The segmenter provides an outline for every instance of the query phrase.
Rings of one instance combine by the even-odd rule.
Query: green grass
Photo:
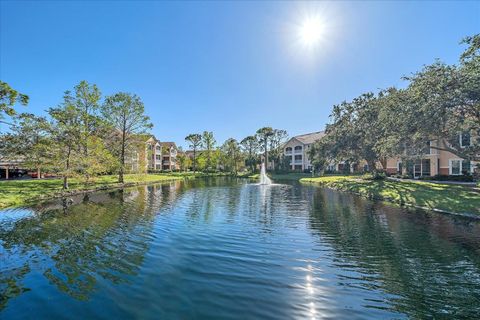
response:
[[[384,200],[405,205],[412,205],[432,209],[436,209],[450,212],[480,215],[480,193],[472,188],[456,185],[439,184],[424,182],[377,180],[362,180],[358,177],[350,176],[323,176],[325,177],[307,178],[300,179],[301,182],[313,183],[337,190],[356,193],[369,198]]]
[[[43,199],[56,196],[62,194],[62,189],[63,183],[62,179],[31,179],[29,180],[14,180],[0,181],[0,208],[16,206]],[[147,183],[162,182],[187,178],[193,178],[201,175],[199,174],[194,175],[195,174],[151,174],[145,175],[137,174],[125,175],[125,184],[129,185],[139,183]],[[98,188],[121,187],[122,185],[117,183],[117,176],[102,176],[87,184],[83,180],[75,179],[69,179],[69,191],[89,190]]]

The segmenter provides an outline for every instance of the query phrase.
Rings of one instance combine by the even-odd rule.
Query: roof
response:
[[[152,138],[157,141],[157,140],[153,134],[138,134],[134,135],[134,137],[141,141],[145,141],[145,142]]]
[[[161,146],[164,147],[169,147],[167,148],[175,147],[176,149],[176,145],[175,142],[160,142]]]
[[[320,132],[315,132],[301,135],[295,136],[293,138],[303,143],[304,144],[311,144],[325,136],[325,132],[323,131],[318,131]]]

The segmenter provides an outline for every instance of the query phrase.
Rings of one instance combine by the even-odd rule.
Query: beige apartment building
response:
[[[166,170],[173,171],[178,169],[176,158],[177,154],[177,148],[174,142],[160,142],[154,135],[142,135],[138,137],[140,147],[133,151],[128,161],[133,172],[138,172],[142,166],[145,171],[152,170]]]
[[[430,141],[427,146],[425,152],[415,160],[409,161],[409,163],[402,163],[401,157],[390,158],[381,163],[377,163],[377,168],[382,168],[389,174],[397,174],[407,173],[412,174],[414,178],[439,175],[451,175],[474,174],[478,163],[474,162],[469,162],[448,151],[439,150],[433,147],[442,147],[441,141]],[[310,171],[312,167],[310,160],[308,156],[308,151],[313,143],[326,135],[323,131],[295,136],[288,140],[284,146],[284,156],[288,158],[292,171]],[[351,164],[348,171],[353,172],[363,172],[369,169],[365,161],[355,164]],[[470,135],[465,135],[459,134],[459,144],[462,149],[469,146],[474,142]],[[327,170],[332,171],[343,171],[346,164],[342,162],[337,162],[328,166]]]
[[[419,158],[413,161],[413,168],[408,168],[412,173],[414,178],[418,178],[424,176],[447,175],[453,175],[472,174],[476,171],[477,163],[475,162],[469,162],[450,152],[437,149],[433,147],[441,147],[444,142],[437,140],[428,142],[425,152]],[[407,170],[406,165],[402,161],[400,156],[396,158],[391,158],[386,160],[386,172],[390,174],[403,173]],[[459,144],[461,148],[469,147],[473,142],[471,135],[459,134]]]
[[[178,149],[175,143],[173,142],[161,142],[162,154],[162,170],[167,171],[172,171],[179,170],[179,164],[177,163],[177,159]]]
[[[308,156],[308,151],[311,147],[313,143],[322,138],[326,134],[322,131],[311,133],[295,136],[291,138],[285,143],[284,148],[284,155],[289,161],[292,171],[304,171],[312,169],[312,165]]]

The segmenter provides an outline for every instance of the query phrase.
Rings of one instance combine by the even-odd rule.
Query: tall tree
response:
[[[274,133],[274,130],[270,127],[264,127],[257,130],[256,135],[260,145],[263,147],[264,159],[266,168],[268,165],[268,149],[269,143],[271,138]]]
[[[326,131],[327,137],[323,138],[317,145],[316,150],[324,150],[327,143],[330,149],[329,156],[339,161],[354,162],[364,160],[368,163],[369,169],[375,171],[376,169],[376,162],[380,160],[380,155],[377,150],[376,145],[381,136],[382,131],[378,121],[379,110],[376,96],[372,93],[365,93],[349,102],[343,102],[339,105],[335,105],[331,115],[332,123],[327,126]]]
[[[78,169],[78,159],[80,135],[81,117],[76,107],[70,103],[70,100],[67,95],[61,105],[55,108],[50,108],[48,112],[52,120],[51,134],[55,147],[55,156],[52,158],[58,171],[63,178],[63,189],[69,189],[69,178],[73,176]]]
[[[272,136],[271,134],[269,146],[270,148],[270,159],[272,163],[273,167],[273,170],[276,170],[276,164],[280,164],[283,153],[282,145],[286,140],[288,136],[286,130],[277,129],[273,129]]]
[[[255,165],[257,160],[256,157],[259,146],[258,139],[254,136],[246,136],[240,143],[244,151],[247,155],[246,163],[249,167],[251,172],[255,172]]]
[[[213,132],[204,131],[202,135],[202,146],[205,150],[206,154],[206,169],[211,171],[212,167],[212,150],[213,150],[216,143],[216,141],[214,137]]]
[[[51,165],[51,150],[52,142],[49,135],[49,124],[44,117],[38,117],[32,114],[22,113],[15,118],[14,124],[10,127],[10,131],[2,136],[2,140],[0,144],[0,154],[6,157],[10,160],[15,159],[21,160],[25,167],[37,170],[37,177],[41,178],[41,169],[45,169]]]
[[[430,140],[440,140],[440,143],[431,146],[432,149],[448,151],[464,159],[480,161],[480,143],[474,139],[468,146],[462,146],[459,137],[459,133],[472,137],[477,136],[480,132],[480,34],[464,40],[469,46],[461,56],[459,66],[449,65],[438,61],[430,65],[425,66],[422,70],[405,79],[409,81],[409,85],[407,89],[410,107],[417,112],[405,113],[406,121],[411,121],[415,126],[414,130],[416,139],[412,140],[412,147],[419,148]],[[404,110],[409,106],[402,105]]]
[[[145,115],[145,110],[144,105],[138,96],[126,93],[120,92],[106,98],[104,103],[101,108],[101,113],[105,121],[113,128],[116,153],[119,165],[118,182],[124,183],[125,162],[127,150],[135,143],[134,138],[135,135],[144,133],[153,127],[149,117]]]
[[[75,86],[73,95],[70,91],[66,91],[62,103],[57,107],[48,109],[48,112],[51,118],[51,135],[55,142],[55,155],[54,160],[58,169],[64,180],[64,189],[68,189],[68,179],[76,174],[86,178],[87,183],[92,176],[102,174],[111,170],[107,167],[111,166],[111,155],[105,144],[105,140],[102,137],[105,127],[98,115],[100,93],[98,89],[95,85],[90,85],[83,80],[79,85]]]
[[[234,139],[232,138],[228,138],[224,143],[222,147],[222,149],[225,155],[226,159],[227,170],[231,172],[236,175],[237,175],[238,171],[238,165],[241,159],[241,154],[238,142]]]
[[[186,171],[189,166],[191,165],[191,161],[188,156],[187,156],[182,152],[177,155],[177,159],[179,163],[181,172],[182,171]]]
[[[23,105],[28,105],[29,98],[27,95],[20,93],[12,88],[11,88],[9,84],[0,80],[0,120],[3,119],[4,115],[5,114],[9,116],[14,116],[16,113],[15,109],[13,108],[16,103],[19,103]]]
[[[201,146],[202,139],[202,135],[198,134],[190,134],[184,138],[188,143],[189,141],[189,147],[192,148],[193,152],[193,168],[194,174],[196,171],[196,153],[199,146]]]

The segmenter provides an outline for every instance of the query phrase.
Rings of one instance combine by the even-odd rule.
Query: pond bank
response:
[[[44,179],[10,180],[0,181],[0,208],[14,207],[54,198],[66,197],[78,194],[94,192],[103,190],[116,189],[141,185],[168,182],[178,180],[197,178],[201,177],[212,176],[212,174],[194,173],[167,173],[163,174],[133,174],[125,175],[125,183],[117,183],[118,176],[101,176],[96,178],[89,183],[85,183],[83,180],[73,178],[69,179],[69,185],[70,189],[66,190],[62,189],[63,182],[62,179]],[[218,174],[213,175],[218,176]]]
[[[480,219],[480,193],[472,188],[459,185],[451,185],[436,183],[408,181],[374,180],[362,180],[357,177],[347,176],[322,176],[324,177],[306,178],[301,178],[299,181],[303,183],[310,183],[341,191],[354,193],[370,199],[380,200],[395,203],[404,206],[411,206],[428,210]]]

